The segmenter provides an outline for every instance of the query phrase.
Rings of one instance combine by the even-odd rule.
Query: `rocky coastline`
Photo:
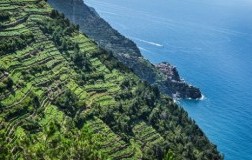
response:
[[[137,46],[134,42],[122,35],[117,31],[110,26],[104,19],[102,19],[94,9],[88,6],[81,0],[48,0],[49,4],[59,11],[63,13],[72,22],[80,26],[80,30],[97,43],[100,47],[105,49],[110,52],[120,61],[125,65],[131,69],[137,75],[142,79],[153,85],[157,85],[160,91],[174,98],[193,99],[200,99],[202,96],[200,89],[189,84],[180,78],[178,71],[175,67],[170,64],[166,62],[155,65],[151,63],[142,56]]]

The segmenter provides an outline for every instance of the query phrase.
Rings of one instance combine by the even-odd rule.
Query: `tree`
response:
[[[73,56],[73,61],[77,67],[78,67],[85,70],[90,71],[90,64],[88,60],[87,59],[87,58],[84,53],[82,53],[78,51],[77,53],[75,52]]]
[[[1,101],[0,103],[0,114],[2,112],[5,106],[4,105]]]
[[[53,18],[57,18],[55,17],[59,16],[59,14],[57,10],[53,9],[50,15],[52,19]]]
[[[80,27],[77,23],[76,28],[79,32]]]
[[[66,89],[63,95],[62,95],[55,100],[54,104],[58,106],[59,108],[65,112],[65,114],[66,114],[71,117],[74,117],[77,111],[78,111],[78,107],[79,107],[77,102],[78,100],[77,96],[70,90],[68,89]]]
[[[156,97],[159,98],[160,96],[160,92],[157,85],[154,85],[153,87],[153,91]]]
[[[11,90],[13,86],[14,82],[13,81],[9,76],[6,84],[6,88],[9,90]]]
[[[65,51],[67,48],[67,44],[65,40],[63,39],[62,43],[60,47],[60,50]]]
[[[169,149],[169,150],[166,155],[165,154],[164,160],[175,160],[175,156],[174,152]]]
[[[38,108],[40,106],[40,102],[38,96],[36,94],[33,99],[33,103],[36,108]]]
[[[1,11],[0,14],[0,22],[9,20],[10,16],[10,14],[9,13],[5,11]]]

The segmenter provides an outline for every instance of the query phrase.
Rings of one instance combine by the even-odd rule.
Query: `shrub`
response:
[[[0,13],[0,22],[6,21],[9,20],[10,16],[10,14],[8,12],[2,11]]]

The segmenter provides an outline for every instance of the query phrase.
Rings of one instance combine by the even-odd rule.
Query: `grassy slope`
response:
[[[6,12],[10,16],[5,20],[1,20],[0,33],[0,91],[0,159],[103,159],[107,158],[116,159],[162,159],[169,150],[174,152],[178,159],[221,159],[216,147],[212,145],[194,122],[188,118],[187,114],[167,97],[160,95],[156,89],[143,82],[129,70],[119,63],[109,54],[98,48],[96,44],[78,31],[77,27],[70,24],[62,15],[52,14],[52,10],[44,1],[34,0],[0,0],[0,12]]]

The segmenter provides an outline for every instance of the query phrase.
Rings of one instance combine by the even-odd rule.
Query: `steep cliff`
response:
[[[162,92],[167,94],[173,97],[180,98],[187,98],[198,99],[202,97],[201,93],[199,89],[179,79],[168,79],[165,77],[169,77],[174,74],[173,71],[164,73],[157,68],[147,60],[143,58],[140,52],[135,43],[122,35],[114,29],[104,20],[96,13],[94,9],[89,7],[80,0],[48,0],[49,3],[55,8],[66,15],[72,22],[80,26],[80,30],[84,32],[87,36],[94,40],[98,45],[107,50],[112,52],[114,56],[124,64],[130,68],[143,80],[147,81],[153,85],[157,85]]]
[[[19,159],[51,159],[60,160],[65,159],[90,160],[112,159],[117,160],[126,159],[169,159],[174,156],[176,159],[205,160],[216,160],[223,159],[215,145],[211,143],[202,131],[181,107],[174,103],[171,98],[160,93],[157,87],[153,87],[139,79],[133,72],[120,62],[110,53],[100,48],[92,41],[78,30],[78,26],[74,25],[62,14],[53,9],[44,0],[6,0],[0,2],[0,18],[0,30],[0,160]]]

